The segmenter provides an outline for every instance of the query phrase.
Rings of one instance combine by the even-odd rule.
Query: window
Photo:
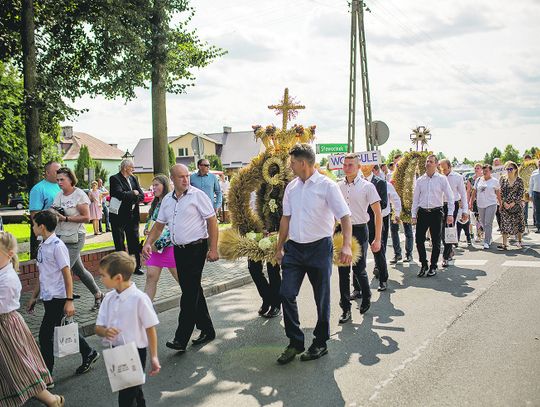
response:
[[[180,157],[184,156],[188,156],[188,148],[178,148],[178,156]]]

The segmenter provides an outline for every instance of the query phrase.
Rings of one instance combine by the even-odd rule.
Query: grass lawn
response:
[[[4,230],[10,233],[16,237],[18,243],[29,242],[30,238],[30,225],[26,223],[21,223],[17,224],[4,224]],[[93,233],[93,228],[91,224],[86,224],[85,226],[87,233]]]

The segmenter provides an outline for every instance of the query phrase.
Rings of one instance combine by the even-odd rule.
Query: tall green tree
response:
[[[168,156],[169,166],[172,166],[176,164],[176,156],[174,150],[171,146],[172,145],[168,145]],[[156,174],[158,173],[156,172],[155,172]]]
[[[493,164],[493,160],[496,158],[500,158],[502,157],[502,153],[501,150],[496,147],[494,147],[489,156],[489,164]]]
[[[532,156],[530,157],[536,158],[540,158],[540,148],[536,147],[531,147],[530,149],[526,149],[524,153],[524,155],[528,154]]]
[[[102,162],[98,160],[93,160],[93,164],[94,162],[95,180],[100,179],[104,182],[107,182],[109,174],[109,172],[104,168],[103,167]]]
[[[400,155],[404,153],[399,149],[394,149],[392,150],[391,150],[387,157],[386,162],[386,164],[390,164],[392,162],[395,155],[400,154]]]
[[[95,168],[95,164],[91,157],[87,145],[82,145],[80,149],[79,156],[75,165],[74,171],[77,178],[78,178],[78,182],[77,186],[80,188],[89,188],[89,183],[93,180],[85,179],[86,170]]]
[[[515,149],[512,145],[508,144],[505,148],[503,153],[501,157],[501,160],[503,163],[508,161],[512,161],[518,164],[521,160],[519,150]]]
[[[213,170],[223,171],[223,168],[221,160],[217,155],[212,154],[210,155],[205,155],[205,158],[209,161],[210,167]]]

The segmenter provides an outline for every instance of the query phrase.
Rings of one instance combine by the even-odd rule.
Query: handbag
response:
[[[446,244],[456,244],[458,243],[457,232],[457,227],[455,226],[450,226],[446,227],[446,225],[444,229],[445,235],[445,240],[444,240]]]
[[[112,392],[116,392],[128,388],[144,384],[145,382],[145,376],[140,358],[135,342],[132,341],[126,344],[113,347],[111,342],[111,348],[103,350],[103,357]]]
[[[79,353],[79,337],[78,324],[71,318],[63,317],[61,323],[61,325],[54,328],[53,352],[54,356],[59,358],[74,354]]]
[[[67,235],[59,235],[58,237],[66,244],[71,244],[78,243],[78,232],[73,233],[75,234]]]

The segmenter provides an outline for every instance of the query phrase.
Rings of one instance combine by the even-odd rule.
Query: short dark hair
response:
[[[33,220],[36,225],[44,225],[48,232],[53,232],[58,224],[58,219],[56,214],[49,210],[43,210],[38,212],[33,216]]]
[[[61,167],[57,172],[57,174],[64,174],[70,179],[72,186],[76,186],[78,182],[78,180],[74,172],[70,168],[66,167]]]
[[[393,158],[395,160],[402,157],[402,154],[398,154],[400,153],[396,154],[395,154]]]
[[[203,163],[201,162],[208,161],[208,159],[204,158],[202,158],[197,161],[197,166],[201,165]]]
[[[433,157],[434,158],[434,162],[437,164],[439,162],[438,157],[434,154],[429,154],[426,158],[426,160]]]
[[[296,159],[300,159],[306,161],[308,164],[313,165],[315,164],[315,153],[310,145],[306,143],[299,143],[292,147],[289,151],[289,155],[294,157]]]
[[[377,171],[381,170],[380,169],[380,166],[377,164],[373,165],[373,166],[372,170]]]
[[[484,164],[482,167],[482,169],[490,169],[488,170],[492,171],[492,165],[488,164]]]
[[[389,169],[390,168],[394,167],[394,163],[392,162],[388,164]]]
[[[118,274],[122,275],[125,282],[130,280],[135,268],[135,260],[129,255],[123,251],[117,251],[119,252],[114,252],[102,258],[99,264],[99,268],[103,270],[112,278]]]

